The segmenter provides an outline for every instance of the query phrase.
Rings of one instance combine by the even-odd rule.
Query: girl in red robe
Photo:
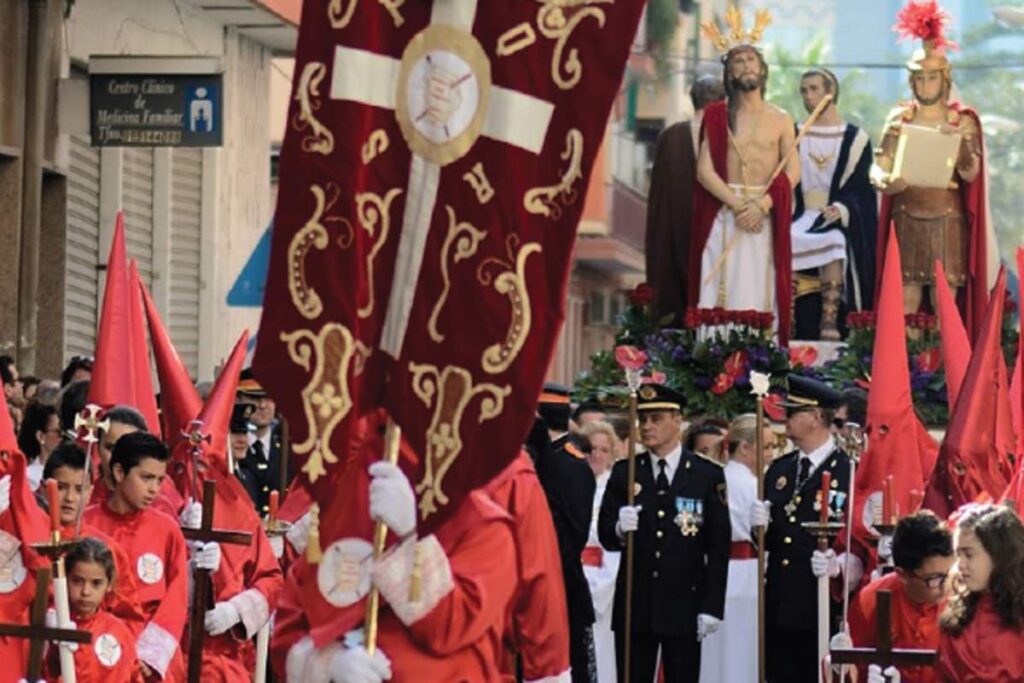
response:
[[[143,680],[136,656],[136,642],[129,627],[120,619],[104,609],[105,599],[114,588],[115,578],[115,562],[113,553],[103,542],[93,538],[83,538],[66,557],[70,610],[77,629],[92,633],[92,642],[87,645],[79,645],[74,652],[74,663],[78,683],[109,683],[114,682],[139,683]],[[56,648],[52,648],[47,664],[49,670],[48,681],[61,681],[59,660]]]
[[[1024,526],[1013,509],[1002,505],[971,505],[960,515],[954,543],[958,559],[951,596],[940,620],[941,632],[937,665],[938,679],[945,683],[1010,683],[1024,680],[1024,551]]]

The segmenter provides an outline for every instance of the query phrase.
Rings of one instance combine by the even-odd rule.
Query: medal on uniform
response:
[[[674,520],[683,536],[695,536],[698,532],[703,520],[703,501],[686,498],[676,497],[676,503],[677,515]]]

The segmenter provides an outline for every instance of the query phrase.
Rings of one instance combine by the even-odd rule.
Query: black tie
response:
[[[800,459],[800,470],[798,479],[801,484],[807,481],[809,477],[811,468],[811,460],[807,456]]]
[[[266,461],[266,455],[264,451],[264,447],[262,441],[257,439],[253,444],[253,449],[256,456],[259,461]]]
[[[666,472],[667,468],[667,463],[666,459],[658,459],[659,472],[656,481],[656,487],[659,492],[666,492],[669,488],[669,483]]]

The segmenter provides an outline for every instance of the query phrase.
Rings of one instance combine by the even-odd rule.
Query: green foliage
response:
[[[679,22],[679,12],[677,0],[649,0],[645,23],[645,32],[647,47],[654,58],[659,78],[664,79],[668,75],[670,63],[668,57],[673,50],[675,37]]]

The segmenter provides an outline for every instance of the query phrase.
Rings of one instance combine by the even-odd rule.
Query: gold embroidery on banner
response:
[[[331,0],[327,10],[329,22],[332,28],[337,29],[345,28],[351,20],[355,9],[358,4],[358,0]]]
[[[504,400],[511,392],[511,386],[500,387],[490,383],[474,384],[470,372],[461,367],[447,366],[441,371],[435,366],[410,362],[409,369],[413,376],[412,387],[414,392],[426,406],[434,409],[432,420],[426,432],[426,445],[425,470],[423,478],[416,486],[416,493],[420,495],[419,506],[421,519],[425,519],[449,500],[442,487],[445,476],[460,454],[463,447],[460,428],[465,410],[474,396],[481,395],[479,423],[498,417],[504,407]]]
[[[396,28],[402,26],[404,19],[399,10],[406,0],[378,0],[379,4],[383,6],[390,14]]]
[[[529,333],[532,321],[529,294],[526,283],[525,272],[526,259],[532,254],[542,252],[542,247],[537,243],[527,243],[515,253],[520,241],[516,234],[510,234],[507,241],[508,261],[492,257],[482,262],[477,271],[478,282],[487,287],[493,282],[496,291],[508,298],[512,309],[510,322],[505,340],[490,346],[484,351],[481,359],[482,369],[491,374],[497,374],[508,369],[521,350]],[[487,269],[492,263],[502,266],[505,270],[494,279]]]
[[[320,95],[320,85],[327,72],[326,65],[318,62],[309,62],[304,67],[294,99],[299,103],[299,111],[295,113],[292,122],[292,128],[297,131],[311,130],[311,134],[303,138],[301,145],[302,151],[328,155],[334,150],[334,137],[330,130],[314,117],[314,113],[321,108]]]
[[[306,277],[305,262],[306,255],[314,247],[321,251],[328,246],[329,235],[324,223],[339,225],[343,231],[336,240],[340,247],[345,248],[351,244],[354,234],[351,224],[345,218],[334,216],[323,218],[325,212],[329,212],[336,203],[341,189],[331,181],[326,188],[332,194],[329,198],[321,186],[311,184],[310,189],[314,196],[316,204],[313,214],[303,227],[293,236],[288,249],[288,284],[294,306],[306,319],[313,319],[320,315],[323,309],[322,301],[318,294],[309,284]]]
[[[311,330],[301,329],[291,333],[282,332],[279,338],[287,344],[288,352],[293,362],[312,374],[309,383],[300,391],[308,429],[307,440],[292,446],[296,454],[311,454],[302,469],[313,483],[326,472],[326,465],[337,463],[338,459],[329,446],[332,432],[351,410],[352,404],[348,382],[348,371],[354,355],[360,350],[350,331],[339,323],[327,323],[315,335]]]
[[[602,29],[605,22],[605,9],[592,6],[599,4],[613,4],[614,0],[539,0],[543,6],[538,10],[537,24],[539,30],[544,37],[556,40],[551,69],[551,74],[554,81],[562,90],[569,90],[576,86],[581,78],[583,69],[576,48],[571,48],[563,61],[563,54],[568,40],[575,29],[586,17],[593,17]]]
[[[524,194],[524,207],[529,213],[541,215],[557,220],[561,214],[561,207],[556,200],[560,199],[562,205],[567,207],[575,203],[579,195],[573,188],[574,183],[582,177],[583,135],[578,129],[570,129],[566,136],[566,147],[560,157],[568,162],[568,166],[557,185],[533,188]]]
[[[377,237],[367,257],[366,269],[367,273],[367,289],[368,295],[367,302],[357,310],[360,318],[366,318],[372,313],[374,306],[374,262],[380,250],[386,241],[388,236],[390,224],[390,204],[403,190],[393,187],[382,200],[379,195],[370,192],[360,193],[356,195],[358,221],[371,237]]]
[[[535,43],[536,41],[536,34],[531,24],[524,22],[504,32],[497,40],[496,55],[500,57],[508,56]]]
[[[377,129],[372,132],[363,146],[361,152],[361,156],[364,166],[389,148],[390,142],[388,135],[384,129]]]
[[[478,201],[482,204],[488,203],[495,195],[495,191],[487,176],[484,168],[482,162],[478,162],[471,169],[463,175],[463,179],[468,182],[476,194]]]
[[[444,284],[440,296],[435,304],[428,322],[428,332],[432,340],[438,343],[442,343],[445,337],[438,330],[437,325],[439,316],[446,302],[450,289],[450,278],[448,270],[449,253],[453,244],[455,245],[455,252],[452,260],[453,264],[470,257],[476,253],[482,239],[486,236],[486,232],[478,230],[468,223],[457,221],[454,210],[449,204],[445,206],[449,219],[449,229],[441,250],[441,271]]]

